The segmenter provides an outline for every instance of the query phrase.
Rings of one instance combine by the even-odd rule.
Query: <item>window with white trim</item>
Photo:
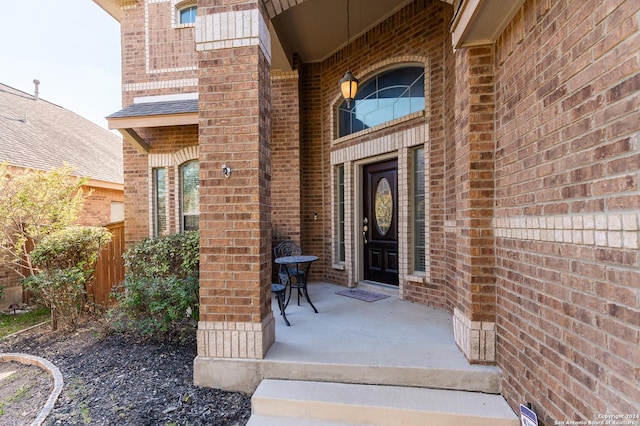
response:
[[[191,6],[187,7],[183,8],[185,9],[180,10],[180,23],[183,24],[195,24],[196,22],[196,16],[198,13],[198,8],[195,6]]]
[[[166,234],[167,230],[167,168],[152,168],[152,174],[153,196],[152,202],[153,212],[153,236],[158,237]]]
[[[414,270],[423,272],[426,271],[426,232],[425,228],[426,220],[426,207],[425,198],[426,194],[425,187],[425,151],[422,146],[421,148],[414,149],[413,154],[413,245],[414,249],[413,258]]]
[[[181,231],[195,230],[199,229],[199,160],[192,160],[180,166],[180,205]]]
[[[339,165],[336,169],[336,174],[337,216],[336,220],[337,224],[337,260],[340,262],[344,262],[346,257],[345,250],[345,193],[344,170],[344,165]]]
[[[196,21],[196,17],[198,14],[198,6],[196,0],[187,0],[176,3],[175,8],[175,23],[180,27],[191,27],[195,25]]]

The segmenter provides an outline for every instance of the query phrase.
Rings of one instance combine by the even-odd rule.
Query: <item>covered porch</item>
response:
[[[205,384],[215,380],[217,387],[253,392],[263,379],[275,379],[385,385],[456,390],[497,394],[501,392],[501,372],[496,366],[469,364],[454,341],[452,314],[444,310],[402,300],[393,295],[373,302],[369,302],[335,294],[347,288],[324,282],[309,283],[309,294],[319,313],[315,313],[303,297],[298,307],[295,292],[286,310],[291,326],[285,326],[274,297],[272,308],[275,320],[275,340],[263,359],[214,359],[196,358],[195,363],[202,362],[207,365],[195,379],[197,385],[200,379]],[[382,288],[361,285],[360,288],[377,293],[384,293]]]
[[[283,331],[278,311],[271,308],[272,246],[288,238],[319,258],[310,278],[350,286],[367,279],[397,285],[398,297],[426,305],[448,307],[454,314],[448,317],[448,346],[455,355],[442,354],[442,360],[456,359],[463,363],[495,363],[495,282],[491,217],[493,170],[491,124],[455,130],[453,111],[461,111],[460,121],[475,120],[476,101],[489,112],[485,97],[466,97],[466,92],[491,92],[493,79],[473,63],[491,61],[492,48],[452,51],[465,39],[464,34],[450,35],[454,14],[466,10],[443,1],[383,1],[371,20],[354,27],[354,42],[335,31],[336,38],[320,56],[309,56],[304,46],[293,46],[291,69],[277,64],[279,42],[307,39],[286,32],[309,19],[337,9],[321,1],[277,2],[281,7],[271,8],[272,2],[250,3],[241,11],[215,0],[199,1],[195,43],[199,61],[198,96],[198,135],[201,260],[198,356],[194,362],[194,380],[199,385],[252,391],[260,379],[291,369],[277,358],[286,332],[302,327],[290,305],[292,329]],[[345,335],[346,326],[356,327],[351,336],[342,342],[320,337],[316,348],[302,339],[287,353],[322,354],[321,346],[342,361],[336,363],[335,372],[311,358],[298,369],[328,381],[349,371],[361,382],[370,363],[392,376],[405,372],[412,380],[424,375],[410,373],[411,363],[384,347],[386,341],[405,356],[429,363],[436,343],[427,339],[408,348],[402,341],[430,335],[431,318],[410,319],[411,329],[392,324],[403,316],[397,312],[378,325],[373,319],[356,326],[357,320],[326,315],[336,328],[330,335]],[[339,131],[341,97],[336,84],[351,61],[350,45],[354,44],[353,69],[363,80],[375,83],[397,69],[406,71],[416,83],[418,110],[405,115],[385,115],[362,130],[344,134]],[[374,200],[383,181],[388,184],[382,210],[391,212],[384,228],[373,227]],[[386,241],[366,252],[380,238],[361,238],[370,229],[380,229]],[[366,274],[382,264],[392,277],[379,278]],[[207,31],[222,22],[233,22],[234,31]],[[300,332],[309,340],[331,329],[327,323],[319,331]],[[403,48],[397,51],[390,42],[381,51],[379,41],[394,40]],[[429,372],[443,370],[438,364],[415,367]],[[444,378],[465,383],[474,382],[445,373]],[[457,92],[453,74],[460,74],[461,97]],[[340,356],[349,341],[356,352]],[[312,33],[311,45],[327,38]],[[401,73],[392,75],[393,85],[399,84]],[[422,387],[441,387],[428,379]],[[348,3],[338,2],[348,11]],[[470,87],[480,81],[483,87]],[[468,191],[468,187],[487,189]]]

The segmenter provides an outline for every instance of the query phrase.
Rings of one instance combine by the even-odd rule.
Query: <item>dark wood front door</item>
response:
[[[397,213],[398,209],[397,194],[397,159],[365,166],[363,170],[363,179],[364,183],[363,194],[363,215],[361,223],[364,248],[364,279],[398,286],[398,222]]]

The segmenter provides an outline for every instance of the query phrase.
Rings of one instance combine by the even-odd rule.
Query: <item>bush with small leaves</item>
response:
[[[199,263],[199,233],[195,231],[188,231],[181,234],[172,234],[153,239],[144,239],[130,249],[123,255],[128,276],[153,278],[174,276],[179,277],[186,277],[198,273]]]
[[[56,329],[59,321],[65,328],[74,329],[87,304],[87,286],[93,277],[93,268],[99,256],[100,251],[111,239],[111,233],[104,228],[75,226],[66,228],[48,235],[36,245],[31,253],[31,257],[39,272],[33,276],[25,278],[23,282],[26,288],[31,291],[35,300],[46,306],[51,308],[52,322],[52,328]]]
[[[197,231],[190,231],[183,234],[175,234],[152,239],[146,239],[132,247],[123,255],[127,272],[125,282],[115,292],[117,302],[108,312],[109,327],[114,331],[130,333],[149,339],[182,342],[193,339],[199,314],[199,236]]]

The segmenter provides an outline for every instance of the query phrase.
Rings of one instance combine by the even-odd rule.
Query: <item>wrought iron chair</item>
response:
[[[277,257],[293,256],[297,256],[302,254],[301,248],[292,241],[286,240],[280,243],[274,247],[274,255]]]
[[[288,305],[291,296],[291,292],[294,288],[298,290],[298,306],[300,301],[300,294],[301,286],[306,282],[305,271],[295,266],[288,267],[288,272],[286,266],[280,264],[278,272],[278,276],[280,283],[286,287],[289,287],[289,294],[285,306]],[[287,240],[283,241],[274,248],[274,259],[276,258],[288,256],[300,256],[302,253],[302,249],[293,242],[293,241]],[[295,282],[290,282],[290,277],[295,278]]]
[[[288,320],[286,316],[285,309],[286,286],[282,284],[272,283],[271,286],[272,294],[276,296],[281,315],[283,316],[284,321],[287,326],[290,326],[290,322]]]

